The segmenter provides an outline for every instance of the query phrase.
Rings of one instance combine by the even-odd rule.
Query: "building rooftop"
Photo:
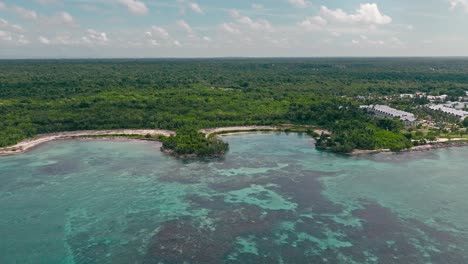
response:
[[[394,117],[398,117],[402,120],[407,121],[416,121],[416,117],[411,113],[392,108],[388,106],[384,105],[370,105],[368,106],[361,106],[361,108],[365,109],[369,109],[371,110],[380,112],[385,114],[386,115]]]
[[[459,110],[442,105],[429,105],[428,108],[434,110],[439,110],[445,113],[457,116],[463,120],[467,117],[468,117],[468,113],[467,111]]]

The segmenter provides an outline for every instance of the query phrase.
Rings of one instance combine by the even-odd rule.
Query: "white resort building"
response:
[[[447,114],[452,115],[458,118],[462,121],[466,118],[468,117],[468,112],[466,111],[456,109],[448,107],[444,105],[429,105],[428,108],[432,110],[439,111],[440,111]]]
[[[377,118],[398,118],[404,122],[406,126],[414,126],[418,125],[418,123],[416,117],[411,113],[395,109],[385,105],[366,105],[359,107],[362,109],[366,109],[369,111],[373,112]]]

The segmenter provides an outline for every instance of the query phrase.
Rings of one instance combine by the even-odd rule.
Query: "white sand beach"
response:
[[[22,153],[27,151],[35,147],[44,143],[56,140],[63,139],[69,139],[79,137],[93,136],[120,135],[125,135],[132,136],[136,135],[143,136],[147,135],[158,136],[168,136],[175,135],[175,132],[167,130],[142,130],[125,129],[121,130],[105,130],[87,131],[83,131],[63,132],[59,133],[43,134],[31,139],[28,139],[9,147],[0,148],[0,156],[10,155]]]

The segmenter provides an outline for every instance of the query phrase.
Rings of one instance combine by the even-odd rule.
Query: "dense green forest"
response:
[[[187,131],[210,127],[240,125],[272,125],[288,123],[313,125],[333,130],[332,138],[319,141],[322,145],[336,151],[346,152],[353,148],[384,148],[401,149],[411,144],[398,130],[371,119],[359,110],[354,97],[358,95],[405,93],[419,91],[435,94],[444,93],[456,96],[468,90],[468,60],[460,59],[400,58],[378,59],[335,59],[330,58],[312,59],[204,59],[92,60],[0,60],[0,146],[6,146],[41,133],[78,130],[128,128],[155,128]]]

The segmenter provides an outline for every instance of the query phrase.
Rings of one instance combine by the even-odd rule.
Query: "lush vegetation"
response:
[[[456,97],[468,88],[468,60],[458,59],[325,59],[250,59],[172,60],[68,60],[0,61],[0,146],[6,146],[41,133],[64,131],[127,128],[157,128],[191,132],[179,137],[168,139],[164,145],[181,153],[195,152],[199,149],[223,148],[219,144],[205,141],[195,131],[201,128],[240,125],[274,125],[287,123],[313,125],[329,129],[334,133],[331,138],[321,140],[319,144],[332,150],[345,152],[351,149],[384,148],[400,149],[410,145],[410,141],[399,130],[400,124],[389,121],[374,121],[358,109],[358,102],[354,99],[356,95],[405,93],[419,91],[431,93],[449,93]]]
[[[222,155],[229,150],[229,144],[215,138],[206,138],[204,134],[193,130],[178,130],[176,136],[167,137],[162,139],[163,145],[161,150],[180,156],[188,156],[193,155],[201,157],[206,156]]]
[[[331,137],[322,135],[317,142],[317,146],[337,152],[347,153],[355,149],[371,150],[376,149],[386,149],[399,150],[413,146],[411,141],[400,132],[404,126],[400,120],[386,119],[376,120],[365,114],[353,103],[346,99],[334,99],[329,101],[322,101],[310,102],[303,104],[292,104],[290,111],[290,115],[291,119],[304,124],[313,123],[316,119],[319,126],[329,129],[333,132]]]

